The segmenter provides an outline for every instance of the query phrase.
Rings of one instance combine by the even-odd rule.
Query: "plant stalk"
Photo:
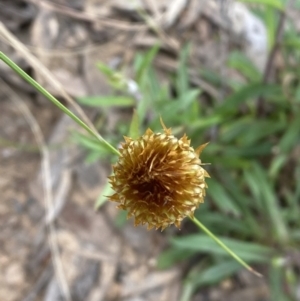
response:
[[[21,77],[31,85],[39,92],[43,95],[49,100],[56,106],[71,118],[80,126],[93,136],[112,151],[112,153],[117,154],[118,156],[120,155],[119,151],[115,148],[109,143],[100,135],[96,132],[94,131],[85,123],[73,113],[58,100],[38,83],[11,60],[7,57],[4,53],[0,52],[0,59],[5,63]]]
[[[249,271],[259,277],[263,277],[263,275],[257,272],[244,261],[235,253],[229,248],[219,239],[207,228],[197,219],[194,217],[190,217],[191,220],[202,230],[210,237],[222,248],[239,263],[243,266]]]

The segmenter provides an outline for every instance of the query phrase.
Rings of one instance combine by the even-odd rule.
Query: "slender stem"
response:
[[[116,149],[109,143],[97,133],[94,131],[79,118],[66,107],[58,100],[53,96],[45,89],[25,72],[17,65],[4,54],[5,53],[0,52],[0,59],[2,60],[21,77],[30,84],[38,91],[48,99],[61,110],[70,117],[79,125],[98,140],[105,145],[114,153],[118,155],[120,155],[119,151]]]
[[[259,277],[263,277],[262,274],[261,274],[256,271],[251,267],[244,261],[235,253],[229,248],[219,239],[207,228],[197,219],[194,217],[190,217],[191,220],[202,230],[210,237],[221,247],[238,262],[243,266],[249,271]]]

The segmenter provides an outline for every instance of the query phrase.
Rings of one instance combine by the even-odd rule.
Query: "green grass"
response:
[[[290,251],[299,249],[300,243],[300,183],[299,179],[300,171],[299,157],[300,133],[300,68],[300,40],[291,26],[286,29],[281,48],[284,58],[285,68],[276,75],[276,82],[271,84],[262,83],[263,76],[241,52],[232,52],[227,65],[239,72],[244,77],[244,82],[232,82],[224,80],[229,92],[221,102],[211,98],[210,105],[204,104],[203,92],[200,87],[191,86],[188,74],[188,65],[189,47],[185,47],[181,53],[179,66],[175,74],[170,74],[168,85],[162,86],[152,64],[159,49],[155,47],[146,53],[136,55],[134,80],[138,86],[141,99],[137,100],[128,90],[125,76],[101,65],[101,69],[115,88],[120,96],[107,99],[93,99],[93,106],[115,106],[118,101],[123,101],[122,106],[127,107],[133,102],[132,108],[136,110],[132,124],[126,129],[132,135],[137,135],[138,121],[144,126],[140,127],[141,132],[148,126],[156,131],[161,129],[159,119],[161,115],[167,127],[172,127],[177,136],[186,133],[191,139],[194,146],[211,141],[201,156],[202,161],[212,163],[206,167],[212,178],[208,180],[209,189],[205,204],[196,211],[196,217],[217,235],[243,259],[264,271],[269,282],[272,296],[280,296],[282,300],[295,300],[295,284],[299,279],[294,271],[294,266],[284,260]],[[211,240],[200,232],[170,237],[170,247],[162,253],[158,261],[158,267],[166,268],[200,253],[204,255],[188,274],[184,283],[182,301],[189,300],[191,296],[199,287],[214,284],[238,272],[242,267],[232,260]],[[218,75],[209,70],[198,70],[200,76],[218,88]],[[265,17],[265,22],[277,22],[276,11],[267,6]],[[266,112],[262,118],[257,113],[257,97],[263,97]],[[280,1],[264,1],[273,7],[282,8]],[[274,28],[270,33],[270,46],[274,40]],[[294,80],[288,83],[283,80],[288,76]],[[101,196],[98,201],[99,206],[104,200]],[[84,104],[89,98],[78,100]],[[145,118],[150,111],[151,120]],[[215,133],[212,140],[212,129]],[[275,297],[271,300],[280,300]]]

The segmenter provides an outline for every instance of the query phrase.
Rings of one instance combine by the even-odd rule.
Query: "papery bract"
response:
[[[171,224],[175,224],[178,228],[183,218],[187,216],[192,216],[199,204],[204,202],[205,191],[207,187],[204,177],[209,177],[208,173],[202,168],[199,156],[206,144],[200,146],[195,150],[190,145],[190,141],[185,134],[180,140],[173,136],[170,129],[167,129],[162,122],[164,133],[155,133],[149,129],[142,136],[135,140],[126,137],[119,150],[120,156],[117,162],[113,167],[114,173],[109,179],[115,193],[109,197],[109,200],[119,203],[118,208],[123,209],[128,211],[128,217],[135,217],[135,225],[144,224],[148,224],[148,229],[155,228],[161,228],[162,230]]]

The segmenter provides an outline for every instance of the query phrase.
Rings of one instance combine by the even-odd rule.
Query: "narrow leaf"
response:
[[[248,262],[268,262],[270,254],[272,254],[272,249],[255,243],[244,242],[233,239],[230,239],[226,237],[218,237],[225,245],[236,253],[240,257],[244,260]],[[171,239],[171,244],[179,248],[183,248],[189,250],[194,250],[199,252],[203,252],[216,255],[229,256],[227,252],[219,246],[216,242],[206,235],[200,234],[194,234],[192,235],[188,235],[181,238],[175,238]]]
[[[250,60],[250,59],[246,57],[243,53],[239,52],[232,52],[230,55],[228,62],[229,67],[235,68],[237,70],[251,82],[259,82],[262,76],[261,72],[258,70]]]
[[[202,272],[200,272],[194,279],[190,279],[194,286],[200,287],[198,286],[209,285],[214,284],[219,282],[225,278],[230,276],[243,268],[238,263],[232,260],[226,260],[211,266]]]
[[[283,10],[285,8],[280,0],[240,0],[238,1],[247,3],[256,4],[260,4],[269,6],[275,8],[279,10]]]
[[[227,213],[231,213],[237,216],[239,216],[241,212],[240,211],[238,207],[230,197],[223,187],[217,182],[213,179],[208,182],[209,187],[208,191],[208,195],[210,195],[214,201],[214,202],[223,212]]]
[[[92,96],[88,97],[82,97],[77,99],[80,103],[87,106],[96,107],[112,107],[116,106],[121,107],[131,107],[135,105],[135,101],[132,97],[122,96]]]
[[[162,252],[159,256],[157,260],[157,267],[160,269],[165,269],[169,268],[180,261],[184,260],[188,258],[193,254],[196,252],[192,251],[189,251],[181,249],[175,248],[171,248],[167,250]]]
[[[107,182],[104,187],[96,202],[95,207],[96,210],[100,208],[107,200],[107,196],[112,195],[113,193],[113,189],[111,188],[111,184],[108,182]]]
[[[139,124],[139,118],[136,110],[134,110],[130,126],[129,133],[129,137],[131,137],[133,139],[138,139],[136,138],[140,137]]]

